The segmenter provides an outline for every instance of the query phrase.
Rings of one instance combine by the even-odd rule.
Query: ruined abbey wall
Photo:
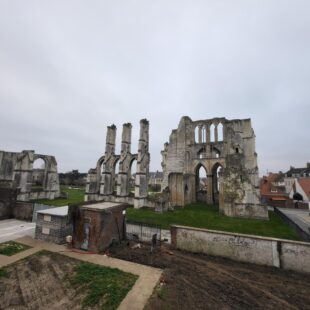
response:
[[[131,143],[132,125],[129,123],[123,124],[121,154],[115,154],[115,149],[116,133],[117,129],[115,125],[108,126],[107,129],[105,153],[97,162],[96,168],[88,170],[85,198],[86,201],[98,201],[100,200],[116,202],[123,202],[131,204],[138,208],[148,205],[147,196],[148,198],[148,184],[150,159],[149,148],[149,122],[144,119],[140,121],[140,134],[138,150],[136,154],[131,154]],[[135,173],[134,192],[131,192],[132,173]],[[132,168],[134,160],[136,163],[136,171]],[[118,165],[118,175],[116,175],[116,165]]]
[[[169,142],[164,145],[162,166],[164,172],[164,176],[162,188],[169,188],[170,196],[170,202],[172,206],[182,206],[199,200],[198,196],[199,178],[198,174],[201,166],[207,171],[207,191],[205,200],[208,204],[219,203],[220,212],[230,216],[268,219],[268,214],[266,208],[260,204],[259,180],[258,176],[257,155],[255,149],[255,136],[250,119],[236,120],[228,120],[224,118],[216,118],[204,120],[193,121],[188,117],[183,117],[180,122],[178,128],[172,131]]]
[[[55,157],[53,156],[37,154],[33,150],[29,151],[23,151],[19,153],[15,152],[10,152],[0,151],[0,187],[13,189],[17,191],[17,200],[22,201],[28,201],[34,199],[53,199],[59,197],[60,194],[59,181],[57,169],[57,163]],[[37,159],[41,159],[44,161],[45,165],[42,171],[42,187],[38,189],[33,189],[33,178],[35,173],[37,173],[36,169],[33,169],[33,164]]]

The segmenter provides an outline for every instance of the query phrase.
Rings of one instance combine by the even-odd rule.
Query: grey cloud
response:
[[[97,159],[104,151],[106,126],[115,123],[118,128],[118,143],[120,139],[122,124],[129,121],[133,124],[133,143],[132,152],[136,152],[139,129],[139,119],[147,117],[150,121],[151,170],[160,169],[160,152],[172,129],[176,128],[181,116],[188,115],[193,119],[201,119],[223,116],[227,118],[252,118],[257,138],[257,148],[261,172],[288,169],[289,165],[301,166],[310,160],[309,140],[310,57],[310,21],[308,15],[310,4],[308,0],[234,1],[91,1],[14,1],[0,1],[0,133],[1,149],[13,150],[34,149],[38,152],[56,155],[60,170],[64,171],[77,168],[84,172],[94,166]]]

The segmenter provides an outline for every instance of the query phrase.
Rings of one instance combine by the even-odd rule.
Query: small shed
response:
[[[58,244],[62,244],[66,242],[65,237],[72,234],[72,224],[69,218],[68,213],[68,206],[64,206],[62,207],[57,207],[49,209],[43,210],[37,212],[37,216],[35,234],[35,238],[41,240],[53,242]]]
[[[128,204],[107,202],[101,202],[99,203],[87,204],[81,205],[76,208],[72,209],[74,213],[72,214],[73,228],[73,247],[87,251],[99,253],[107,249],[113,241],[120,241],[124,239],[125,233],[125,216],[123,211],[128,207]]]

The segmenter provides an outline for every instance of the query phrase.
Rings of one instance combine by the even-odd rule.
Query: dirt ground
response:
[[[14,264],[5,268],[8,272],[8,277],[0,277],[0,309],[77,309],[81,309],[81,302],[85,295],[80,292],[77,294],[76,290],[72,289],[63,278],[67,273],[71,273],[73,269],[80,261],[65,256],[53,253],[34,255],[26,259],[21,260]]]
[[[150,246],[144,245],[140,248],[133,248],[135,244],[131,243],[114,247],[110,249],[111,256],[164,269],[164,273],[161,281],[150,300],[145,309],[230,309],[310,309],[310,276],[294,272],[281,270],[275,268],[235,262],[230,260],[198,254],[194,254],[171,250],[167,246],[163,246],[150,253]]]

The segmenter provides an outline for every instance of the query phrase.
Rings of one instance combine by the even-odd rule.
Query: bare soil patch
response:
[[[56,253],[42,251],[19,261],[11,265],[0,269],[0,309],[82,309],[83,307],[89,309],[116,309],[133,285],[137,277],[131,274],[116,269],[84,262]]]
[[[125,244],[111,248],[110,252],[111,256],[164,269],[164,272],[161,283],[157,288],[146,306],[146,310],[157,309],[281,309],[310,309],[310,275],[268,267],[236,262],[226,259],[199,254],[195,254],[171,250],[166,245],[156,249],[151,255],[149,246],[144,245],[140,248],[131,248],[135,245],[131,241],[129,245]]]

